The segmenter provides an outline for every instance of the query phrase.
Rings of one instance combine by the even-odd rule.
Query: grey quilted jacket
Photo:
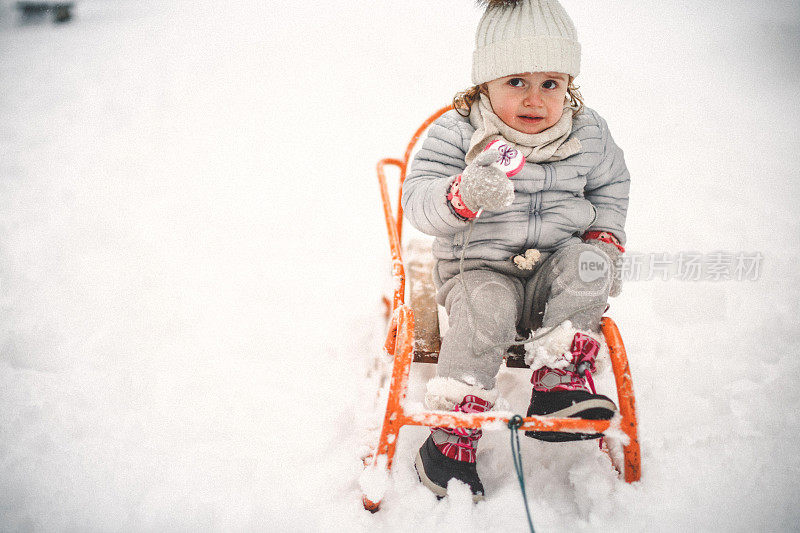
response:
[[[511,178],[515,189],[515,198],[512,205],[495,212],[486,211],[476,220],[465,255],[466,260],[475,259],[487,262],[506,261],[532,247],[546,253],[576,241],[587,230],[610,231],[624,244],[626,238],[624,230],[629,191],[629,174],[625,164],[622,151],[613,141],[605,121],[593,110],[585,108],[574,120],[571,136],[579,139],[582,147],[580,152],[561,161],[539,164],[526,162],[522,170]],[[433,123],[410,168],[403,187],[402,204],[408,221],[421,232],[434,236],[433,254],[440,262],[460,259],[469,224],[457,217],[450,209],[446,196],[453,177],[461,173],[466,166],[464,159],[474,130],[468,119],[451,110]]]

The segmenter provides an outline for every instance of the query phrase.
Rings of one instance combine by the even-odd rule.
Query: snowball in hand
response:
[[[466,207],[473,211],[484,209],[492,211],[511,205],[514,198],[514,188],[506,173],[492,165],[500,159],[500,151],[493,149],[480,153],[471,164],[463,171],[461,180],[460,191],[461,197]]]

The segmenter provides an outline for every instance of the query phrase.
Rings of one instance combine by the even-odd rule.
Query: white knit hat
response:
[[[476,46],[473,56],[472,81],[475,85],[513,74],[529,72],[560,72],[576,77],[580,69],[580,46],[572,20],[557,0],[490,0],[476,32]]]

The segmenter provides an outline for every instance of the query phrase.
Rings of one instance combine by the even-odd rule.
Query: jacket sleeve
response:
[[[630,176],[624,161],[623,152],[614,142],[610,134],[605,120],[598,116],[602,139],[603,151],[601,162],[587,176],[587,183],[585,189],[585,196],[595,207],[597,215],[594,222],[587,231],[604,231],[611,232],[624,246],[626,239],[624,228],[629,199]]]
[[[404,183],[401,202],[407,220],[419,231],[437,237],[444,237],[454,235],[466,227],[467,223],[455,215],[448,204],[446,196],[453,177],[461,173],[466,166],[464,159],[466,152],[464,148],[464,138],[458,121],[447,114],[436,120],[429,130],[427,136],[412,162]]]

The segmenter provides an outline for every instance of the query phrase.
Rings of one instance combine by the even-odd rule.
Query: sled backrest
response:
[[[398,256],[399,258],[399,247],[402,242],[403,212],[401,203],[402,189],[411,155],[421,136],[433,122],[446,112],[453,109],[452,105],[439,109],[424,121],[415,132],[408,144],[403,159],[387,158],[380,160],[376,166],[381,187],[381,192],[387,224],[395,227]],[[400,174],[396,206],[396,212],[393,212],[384,170],[387,165],[393,165],[399,168]],[[390,241],[392,241],[392,231],[390,228]]]
[[[439,117],[454,107],[447,106],[440,109],[427,118],[416,131],[407,146],[403,159],[387,158],[380,160],[377,165],[377,170],[384,213],[390,243],[394,284],[394,293],[391,308],[393,312],[403,305],[405,293],[405,275],[403,266],[401,245],[402,241],[403,211],[401,203],[403,182],[404,182],[411,154],[419,139],[426,129]],[[397,193],[396,212],[393,212],[391,200],[384,169],[388,165],[393,165],[398,167],[400,171],[399,183]]]

